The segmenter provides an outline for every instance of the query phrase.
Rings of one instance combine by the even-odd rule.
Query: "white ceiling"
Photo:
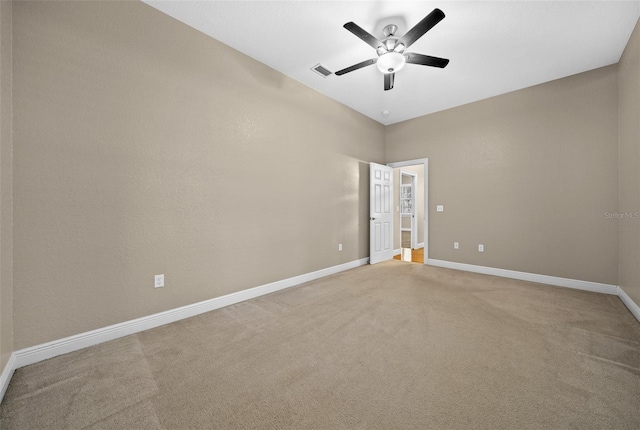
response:
[[[196,1],[178,0],[166,1],[144,0],[148,4],[302,83],[386,125],[450,108],[618,62],[640,13],[640,1],[303,1]],[[382,40],[383,25],[397,24],[400,37],[436,7],[440,8],[447,16],[406,51],[451,59],[446,69],[409,64],[396,74],[394,90],[383,91],[383,75],[374,65],[340,76],[321,77],[309,69],[319,63],[333,72],[376,56],[374,49],[342,27],[347,22],[352,21]]]

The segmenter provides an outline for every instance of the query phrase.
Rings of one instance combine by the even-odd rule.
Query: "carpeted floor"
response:
[[[209,313],[59,357],[17,370],[0,409],[2,429],[69,428],[112,429],[479,429],[640,429],[640,326],[617,297],[394,261],[363,267]]]

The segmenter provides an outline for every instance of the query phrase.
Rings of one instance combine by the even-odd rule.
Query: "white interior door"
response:
[[[393,168],[375,163],[370,163],[370,265],[393,258]]]

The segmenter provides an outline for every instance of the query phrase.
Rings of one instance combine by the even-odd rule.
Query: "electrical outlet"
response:
[[[454,242],[454,249],[459,249],[459,244],[458,242]]]
[[[155,279],[154,284],[155,288],[164,287],[164,274],[159,274],[161,275],[155,275]]]
[[[444,206],[442,205],[437,205],[436,207],[436,211],[439,212],[443,212],[444,210]]]
[[[342,244],[338,244],[338,251],[342,251],[342,248],[343,250]]]
[[[483,244],[479,244],[478,247],[478,251],[480,252],[484,252],[484,246]]]

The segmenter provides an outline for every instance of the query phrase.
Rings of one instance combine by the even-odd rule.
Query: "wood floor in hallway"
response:
[[[417,249],[411,249],[411,262],[413,263],[417,263],[424,264],[424,248],[419,248]],[[401,259],[401,255],[397,255],[393,258],[400,261]]]

